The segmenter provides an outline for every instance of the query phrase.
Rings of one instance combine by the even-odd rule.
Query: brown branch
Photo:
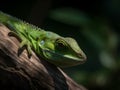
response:
[[[77,84],[71,79],[59,68],[53,65],[52,65],[46,61],[39,58],[33,53],[32,57],[30,58],[28,58],[26,50],[25,49],[19,57],[17,55],[19,45],[19,41],[14,37],[7,36],[9,35],[7,34],[11,31],[3,25],[0,25],[0,90],[37,90],[87,90],[82,86]]]

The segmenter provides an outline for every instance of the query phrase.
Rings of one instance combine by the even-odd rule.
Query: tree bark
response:
[[[18,50],[20,42],[19,42],[17,38],[10,36],[7,34],[11,31],[8,28],[1,24],[0,25],[0,90],[37,90],[87,90],[81,85],[79,85],[76,83],[63,72],[60,68],[53,65],[47,62],[47,61],[37,57],[33,51],[32,54],[31,58],[28,58],[27,54],[28,55],[26,50],[24,50],[18,57]]]

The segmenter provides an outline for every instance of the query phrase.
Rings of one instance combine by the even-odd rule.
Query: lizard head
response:
[[[46,41],[46,43],[44,43],[44,49],[42,50],[43,52],[43,57],[47,58],[48,62],[50,62],[56,65],[56,66],[63,67],[68,67],[77,65],[86,61],[86,56],[77,43],[75,39],[74,41],[74,39],[69,37],[63,38],[64,37],[60,37],[58,38],[57,38],[54,40],[53,41],[51,40]]]

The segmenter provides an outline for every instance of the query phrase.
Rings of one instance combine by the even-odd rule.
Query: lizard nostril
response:
[[[88,59],[87,58],[87,56],[83,53],[79,53],[78,56],[84,60]]]

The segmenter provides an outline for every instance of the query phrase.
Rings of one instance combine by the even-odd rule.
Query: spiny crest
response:
[[[7,19],[8,17],[11,21],[11,19],[14,21],[19,22],[19,20],[22,24],[23,22],[23,25],[28,25],[26,26],[32,27],[36,30],[42,30],[40,28],[36,26],[25,21],[18,18],[12,16],[8,14],[6,14],[1,11],[0,10],[0,14],[1,14]]]
[[[21,21],[22,21],[22,23],[26,25],[35,29],[36,30],[40,30],[42,29],[32,24],[27,22],[19,19]]]

